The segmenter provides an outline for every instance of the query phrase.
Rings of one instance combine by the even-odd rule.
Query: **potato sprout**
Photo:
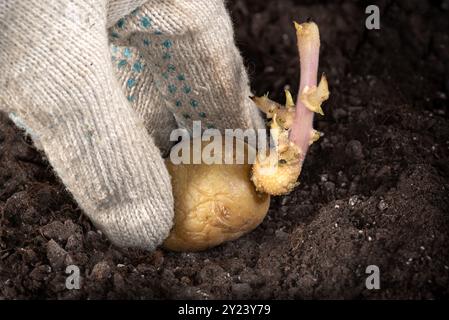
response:
[[[252,179],[258,191],[264,192],[273,195],[280,195],[290,193],[296,185],[306,155],[309,147],[312,143],[318,140],[321,134],[313,128],[313,122],[314,112],[323,115],[321,105],[329,96],[328,85],[326,77],[322,76],[320,82],[317,87],[320,40],[318,26],[314,23],[299,24],[295,22],[301,70],[301,75],[298,100],[295,108],[290,92],[286,91],[286,107],[270,100],[267,96],[253,98],[253,100],[271,121],[270,125],[272,136],[275,141],[275,151],[268,154],[259,154],[252,171]]]

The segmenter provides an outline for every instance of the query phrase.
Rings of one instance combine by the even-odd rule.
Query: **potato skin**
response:
[[[165,248],[174,251],[198,251],[219,245],[224,242],[236,239],[254,229],[262,222],[268,211],[270,200],[270,195],[257,192],[254,185],[250,179],[251,171],[251,165],[247,164],[215,164],[211,165],[201,164],[187,164],[174,165],[167,159],[166,164],[171,176],[175,203],[175,222],[170,234],[163,244]]]

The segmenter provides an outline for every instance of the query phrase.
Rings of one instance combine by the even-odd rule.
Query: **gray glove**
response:
[[[89,218],[99,228],[117,245],[153,249],[167,237],[173,222],[173,199],[170,178],[161,155],[161,150],[167,152],[170,146],[169,133],[179,126],[190,129],[194,120],[201,120],[203,127],[238,128],[263,127],[263,123],[252,101],[247,98],[250,94],[247,76],[239,53],[234,43],[231,21],[221,0],[153,0],[145,2],[141,0],[63,0],[57,1],[5,0],[0,3],[0,109],[9,113],[14,120],[26,127],[36,143],[44,150],[53,168]]]

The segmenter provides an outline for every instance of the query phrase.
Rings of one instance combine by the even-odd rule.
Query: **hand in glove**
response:
[[[111,0],[63,0],[57,1],[7,0],[0,3],[0,109],[7,112],[16,123],[25,126],[37,144],[43,149],[55,171],[80,206],[95,225],[103,231],[116,245],[153,249],[167,237],[173,222],[173,199],[170,178],[161,155],[161,149],[165,154],[171,146],[169,139],[170,132],[178,126],[190,129],[194,120],[201,120],[203,127],[214,127],[218,129],[264,127],[255,105],[247,98],[250,94],[247,77],[241,57],[234,43],[231,21],[221,0]]]

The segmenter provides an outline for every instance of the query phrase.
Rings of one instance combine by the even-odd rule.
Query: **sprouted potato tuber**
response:
[[[324,74],[317,86],[317,78],[320,42],[318,26],[314,23],[295,24],[301,68],[301,77],[298,100],[295,107],[291,93],[287,90],[285,107],[271,100],[267,96],[251,98],[261,110],[271,120],[269,124],[272,137],[275,142],[274,152],[259,152],[253,167],[249,164],[234,165],[224,164],[185,164],[175,165],[167,160],[167,166],[172,178],[173,191],[175,200],[175,224],[164,245],[168,249],[176,251],[194,251],[203,250],[237,238],[257,227],[263,220],[269,208],[270,195],[280,195],[290,193],[297,184],[303,163],[309,147],[312,143],[318,140],[321,134],[312,128],[314,113],[324,114],[320,105],[329,97],[327,80]]]

